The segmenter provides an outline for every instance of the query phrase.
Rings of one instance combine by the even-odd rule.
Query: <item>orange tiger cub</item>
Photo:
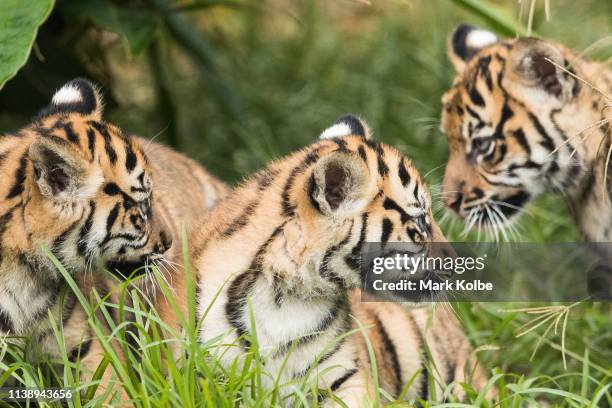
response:
[[[114,283],[98,274],[89,274],[108,268],[115,270],[151,262],[160,262],[173,246],[180,246],[180,227],[182,222],[189,224],[205,215],[226,193],[226,187],[189,159],[161,145],[127,136],[119,128],[102,120],[102,102],[97,89],[86,80],[76,79],[66,84],[54,95],[50,105],[41,111],[37,118],[18,132],[0,137],[0,268],[0,336],[25,338],[45,354],[56,356],[60,354],[48,314],[63,318],[66,350],[72,359],[79,359],[85,376],[91,375],[100,363],[102,350],[87,322],[86,314],[51,261],[42,250],[43,245],[55,256],[88,294],[95,288],[101,294],[110,293]],[[105,384],[111,377],[110,365],[103,376]]]
[[[259,349],[271,378],[288,385],[284,388],[285,406],[291,406],[291,390],[307,378],[321,390],[330,392],[352,407],[367,405],[375,393],[371,363],[362,333],[346,335],[357,326],[354,317],[364,324],[375,351],[380,385],[390,396],[397,397],[412,377],[416,376],[406,395],[407,399],[433,399],[432,389],[439,400],[445,398],[442,386],[450,383],[469,382],[479,389],[486,381],[479,368],[471,379],[466,377],[466,365],[473,365],[470,346],[455,317],[439,308],[434,312],[433,307],[403,307],[396,303],[361,303],[360,251],[365,242],[420,242],[429,247],[434,242],[446,242],[432,217],[430,196],[418,173],[409,160],[394,148],[368,138],[368,127],[356,117],[344,116],[322,134],[322,140],[270,164],[234,191],[219,205],[191,240],[193,265],[197,268],[198,318],[203,318],[199,338],[203,343],[222,337],[219,353],[222,363],[229,367],[248,352],[248,337],[254,332],[250,322],[255,321]],[[436,370],[428,371],[426,348],[430,350]],[[324,404],[333,405],[334,401],[328,394]],[[455,385],[453,393],[460,395],[459,387]]]

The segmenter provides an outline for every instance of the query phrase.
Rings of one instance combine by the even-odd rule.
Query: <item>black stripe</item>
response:
[[[366,164],[367,165],[368,163],[367,154],[363,145],[360,145],[357,150],[358,154],[363,160]]]
[[[278,169],[274,169],[266,168],[259,173],[256,177],[259,192],[262,192],[270,186],[273,182],[275,178],[280,172]]]
[[[382,225],[381,242],[385,243],[388,242],[388,241],[393,230],[393,224],[389,219],[385,217],[383,220]]]
[[[93,340],[87,340],[75,347],[70,353],[68,357],[68,360],[72,362],[76,362],[78,359],[82,360],[88,353],[91,347],[92,341]]]
[[[283,190],[282,197],[282,215],[286,217],[292,217],[294,214],[296,206],[295,204],[291,202],[290,197],[291,190],[293,186],[294,181],[297,175],[302,172],[312,164],[317,161],[319,157],[318,148],[317,149],[307,154],[304,160],[299,164],[293,168],[287,180]]]
[[[57,237],[55,239],[52,244],[51,248],[51,252],[59,261],[64,262],[63,258],[60,253],[61,245],[65,242],[67,237],[71,234],[78,225],[80,221],[78,220],[73,223]]]
[[[491,55],[483,57],[482,57],[478,60],[477,64],[480,72],[485,81],[485,83],[489,91],[491,92],[493,87],[491,75],[489,68],[490,63],[491,59]]]
[[[346,297],[341,295],[336,300],[328,312],[311,332],[311,333],[294,340],[284,343],[274,352],[273,357],[275,359],[283,357],[293,346],[303,346],[313,341],[325,333],[337,319],[341,311],[344,310],[347,303]]]
[[[125,143],[126,149],[126,157],[125,166],[127,171],[131,173],[135,168],[137,163],[137,157],[132,147],[128,142]]]
[[[388,173],[389,169],[384,160],[384,158],[382,154],[377,154],[377,157],[378,171],[381,177],[385,177]]]
[[[11,208],[6,212],[6,213],[0,216],[0,244],[2,241],[2,234],[3,234],[12,218],[13,212],[20,206],[15,206]]]
[[[455,377],[456,365],[454,362],[449,362],[447,369],[446,381],[446,385],[448,385],[454,382],[455,381]]]
[[[88,148],[90,152],[92,160],[92,162],[95,158],[95,154],[96,136],[94,131],[91,127],[87,129],[88,144]]]
[[[555,128],[555,129],[559,134],[564,142],[568,140],[568,137],[559,124],[557,118],[556,120],[556,115],[560,113],[561,113],[562,109],[561,108],[557,108],[550,111],[549,119]],[[565,144],[564,148],[569,152],[571,152],[572,148],[569,144]]]
[[[503,202],[509,205],[499,205],[498,207],[501,212],[507,217],[512,215],[519,211],[519,207],[520,208],[527,202],[530,197],[529,193],[523,191],[519,191],[519,192],[508,197],[502,198],[498,198],[496,199]]]
[[[6,159],[8,156],[8,152],[4,152],[0,153],[0,167],[1,167],[3,163]]]
[[[401,221],[404,225],[410,218],[410,217],[408,213],[403,209],[393,200],[387,197],[386,197],[383,202],[383,206],[385,210],[393,210],[397,211],[400,215]]]
[[[480,173],[480,176],[488,183],[495,186],[500,186],[512,188],[517,188],[517,186],[512,184],[506,183],[499,181],[494,181],[492,180],[483,173]]]
[[[499,142],[501,143],[498,143],[495,149],[492,153],[492,154],[485,158],[490,164],[490,166],[495,166],[504,160],[505,156],[507,152],[507,147],[505,143],[503,142]],[[495,156],[496,152],[497,151],[498,151],[496,160],[492,161],[490,159]]]
[[[535,128],[544,140],[540,142],[541,146],[552,152],[555,148],[553,140],[548,134],[538,119],[533,113],[529,112],[528,116]],[[555,155],[556,157],[556,152]]]
[[[278,226],[257,251],[248,270],[239,275],[233,280],[228,289],[228,300],[225,306],[225,310],[228,321],[236,330],[239,337],[242,337],[240,342],[243,347],[248,347],[249,343],[243,336],[248,331],[243,321],[243,309],[248,299],[251,290],[261,271],[261,267],[262,259],[268,247],[277,235],[281,233],[287,221]]]
[[[355,270],[359,269],[361,265],[360,260],[361,259],[360,254],[362,248],[366,238],[366,232],[368,220],[368,214],[364,213],[361,218],[361,228],[358,242],[352,249],[350,254],[345,257],[345,262],[350,269]]]
[[[272,285],[273,286],[274,300],[275,305],[280,308],[282,305],[284,301],[284,293],[282,285],[282,278],[278,273],[274,273]]]
[[[483,99],[481,94],[480,93],[477,89],[475,83],[468,91],[469,96],[471,101],[476,105],[482,107],[486,106],[485,105],[484,99]]]
[[[7,334],[9,332],[13,332],[13,324],[11,319],[7,312],[5,312],[0,306],[0,332],[3,332],[3,334]]]
[[[477,187],[472,188],[472,192],[475,197],[475,199],[479,199],[484,197],[484,192],[481,188]],[[472,199],[471,201],[473,201]],[[466,202],[467,204],[467,201]]]
[[[117,160],[117,155],[115,150],[112,145],[112,139],[109,133],[107,128],[102,123],[95,121],[90,121],[89,124],[95,128],[102,136],[104,141],[105,146],[105,150],[110,161],[114,165]]]
[[[62,318],[65,323],[70,320],[76,308],[77,300],[76,296],[72,293],[68,293],[66,291],[61,295],[67,300],[64,304]]]
[[[314,171],[309,178],[308,187],[308,195],[312,206],[320,213],[322,213],[322,211],[319,203],[315,198],[315,193],[317,186],[314,174]]]
[[[96,209],[96,205],[94,201],[90,201],[90,211],[87,218],[80,231],[78,240],[77,245],[77,251],[80,256],[84,256],[87,248],[87,237],[92,228],[93,224],[93,220]]]
[[[583,202],[588,199],[589,196],[593,190],[593,188],[595,181],[595,175],[593,172],[589,172],[589,174],[586,178],[585,183],[584,181],[584,186],[580,194],[580,202]]]
[[[315,361],[319,367],[326,361],[335,355],[341,348],[346,341],[348,337],[341,337],[336,343],[332,349],[324,355],[317,361],[315,360],[318,354],[314,356],[313,360],[309,363],[307,367],[300,372],[294,375],[293,378],[301,378],[305,376],[311,369]],[[344,317],[344,321],[336,336],[337,337],[349,331],[351,327],[351,322],[349,313],[346,313]]]
[[[429,383],[428,385],[429,378],[427,369],[425,363],[427,356],[427,352],[425,348],[426,345],[425,340],[420,328],[414,318],[411,314],[407,314],[408,319],[409,319],[412,326],[418,339],[419,347],[422,351],[421,361],[420,384],[419,396],[422,400],[427,401],[429,392]]]
[[[501,116],[499,121],[496,126],[493,136],[498,139],[504,139],[504,127],[506,123],[514,114],[514,113],[507,103],[507,98],[506,98],[502,107]]]
[[[226,227],[222,234],[226,238],[228,238],[246,226],[249,222],[251,217],[255,212],[259,204],[259,200],[257,199],[248,203],[241,213]]]
[[[470,108],[470,106],[466,106],[466,109],[469,115],[473,117],[473,118],[477,120],[478,125],[484,125],[485,123],[482,119],[475,111]]]
[[[225,306],[225,313],[229,323],[235,329],[240,340],[241,345],[246,348],[249,344],[249,341],[243,337],[247,332],[247,326],[243,320],[244,314],[244,308],[247,304],[247,300],[256,281],[258,276],[257,272],[249,270],[239,275],[233,280],[228,288],[227,295],[227,302]]]
[[[358,372],[358,371],[357,367],[352,369],[348,370],[339,378],[334,381],[330,387],[331,391],[335,391],[340,388],[340,386],[353,376],[354,374]]]
[[[519,128],[509,134],[516,139],[516,140],[528,155],[532,154],[531,153],[531,149],[524,132],[521,128]]]
[[[78,145],[80,142],[78,135],[75,133],[71,122],[66,123],[62,121],[61,126],[66,134],[66,136],[69,141]]]
[[[399,163],[398,174],[402,183],[403,187],[407,187],[411,180],[411,178],[405,164],[405,160],[402,158]]]
[[[504,95],[508,95],[507,91],[506,90],[503,86],[503,80],[505,76],[504,71],[505,71],[506,63],[506,59],[499,56],[500,55],[495,55],[496,60],[500,63],[501,67],[501,68],[498,73],[497,80],[497,86],[501,89],[504,94]]]
[[[65,230],[58,236],[57,236],[53,242],[52,247],[52,251],[55,255],[55,252],[59,251],[61,244],[65,242],[66,239],[75,228],[81,220],[78,220],[73,223]]]
[[[26,175],[26,167],[28,163],[28,150],[22,154],[20,159],[19,166],[15,174],[15,180],[13,186],[9,192],[6,198],[11,199],[16,197],[21,194],[24,190],[24,186]]]
[[[123,193],[117,184],[113,182],[110,182],[105,184],[104,189],[104,193],[110,196],[113,196],[118,195]]]
[[[113,226],[117,219],[119,213],[120,207],[120,203],[116,203],[112,210],[110,212],[107,219],[107,223],[106,227],[107,235],[110,235]]]
[[[47,317],[49,309],[55,304],[58,298],[59,294],[59,281],[54,281],[55,285],[50,287],[45,288],[46,293],[50,292],[51,294],[46,300],[44,305],[42,306],[36,311],[31,315],[31,319],[32,323],[38,323],[42,319]],[[39,295],[43,295],[40,292]]]
[[[338,340],[332,349],[324,355],[318,360],[317,365],[320,366],[321,364],[329,359],[338,352],[346,340],[346,336]],[[313,364],[317,361],[314,359],[305,369],[298,373],[293,376],[295,378],[301,378],[305,376],[309,372]]]
[[[256,253],[251,263],[250,269],[255,270],[260,270],[261,266],[262,259],[267,249],[274,239],[282,232],[284,227],[289,220],[285,220],[282,224],[277,227],[268,238],[260,247]]]
[[[201,275],[198,273],[196,273],[195,276],[195,281],[196,279],[195,286],[195,299],[197,300],[201,299],[201,292],[202,292],[200,284],[201,282]]]
[[[398,356],[396,347],[394,343],[390,337],[384,325],[378,316],[374,316],[374,321],[377,328],[380,334],[383,345],[383,352],[390,357],[391,361],[391,367],[393,371],[393,377],[395,380],[395,394],[398,395],[401,393],[403,381],[402,378],[402,372]]]
[[[319,270],[319,274],[322,278],[330,281],[334,283],[339,286],[344,285],[344,280],[339,277],[330,267],[329,263],[331,262],[333,256],[345,246],[351,240],[352,236],[352,231],[354,224],[354,220],[349,229],[349,234],[339,243],[328,248],[325,253],[320,265]]]
[[[509,173],[510,177],[518,177],[514,173],[516,170],[521,169],[534,169],[538,170],[542,167],[541,165],[530,160],[527,160],[527,161],[521,164],[517,164],[513,163],[509,165],[507,169],[502,170],[495,172],[491,172],[494,174],[498,174],[503,172],[506,171]]]
[[[381,177],[385,177],[388,174],[389,170],[384,158],[384,151],[381,144],[376,141],[367,139],[365,144],[376,152],[377,158],[377,163],[378,171]]]
[[[341,138],[333,138],[332,141],[336,144],[339,151],[348,151],[348,149],[346,141]]]
[[[3,252],[2,245],[3,239],[2,237],[8,226],[8,224],[12,219],[13,214],[14,210],[20,206],[18,204],[10,209],[4,214],[0,217],[0,264],[2,263],[3,257]]]

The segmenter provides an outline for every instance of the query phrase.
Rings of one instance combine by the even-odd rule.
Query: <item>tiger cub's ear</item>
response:
[[[538,88],[555,97],[562,100],[569,100],[578,91],[577,80],[564,70],[572,70],[567,64],[560,49],[548,42],[534,38],[523,38],[518,41],[511,54],[510,63],[511,70],[525,85]]]
[[[308,191],[311,202],[318,211],[327,216],[336,217],[349,217],[363,211],[368,202],[367,198],[370,185],[370,177],[369,170],[363,159],[353,152],[335,151],[323,157],[318,161],[309,180]]]
[[[98,175],[92,165],[67,141],[53,136],[37,138],[31,145],[28,153],[34,168],[35,179],[41,193],[44,197],[61,200],[87,199],[93,196],[102,182],[102,177]]]
[[[347,114],[340,117],[334,122],[332,126],[328,128],[320,135],[320,139],[328,139],[353,135],[362,137],[368,139],[370,138],[370,131],[368,125],[362,120],[356,116],[351,114]]]
[[[98,121],[102,119],[103,103],[101,95],[96,86],[87,80],[82,78],[77,78],[63,85],[54,95],[49,106],[45,108],[39,113],[39,117],[43,117],[59,113],[79,113],[83,115],[89,115],[93,119]]]
[[[480,50],[492,44],[496,43],[498,39],[495,34],[489,31],[466,24],[459,24],[455,29],[448,42],[448,55],[457,72],[461,73],[470,59]]]

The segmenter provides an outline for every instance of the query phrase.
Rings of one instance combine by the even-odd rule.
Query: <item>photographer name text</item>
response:
[[[388,282],[381,280],[373,280],[373,289],[377,291],[492,291],[494,288],[493,283],[479,280],[470,281],[465,279],[436,281],[430,279],[428,280],[419,280],[417,281],[404,279],[396,282]]]

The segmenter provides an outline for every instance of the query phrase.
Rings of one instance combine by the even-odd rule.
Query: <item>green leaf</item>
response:
[[[0,90],[6,82],[15,75],[20,68],[25,64],[29,56],[38,28],[46,19],[49,15],[53,7],[54,0],[1,0],[0,6]]]
[[[62,9],[65,15],[70,18],[76,18],[80,17],[88,19],[98,26],[104,29],[121,35],[127,44],[131,55],[137,55],[141,53],[148,47],[155,37],[159,24],[159,20],[156,14],[146,9],[142,8],[120,7],[106,0],[69,0],[62,4]]]
[[[523,36],[528,34],[527,28],[511,15],[511,13],[507,9],[499,5],[486,0],[451,0],[457,5],[466,10],[485,19],[499,32],[510,36],[521,35]],[[536,35],[532,31],[531,35]]]

